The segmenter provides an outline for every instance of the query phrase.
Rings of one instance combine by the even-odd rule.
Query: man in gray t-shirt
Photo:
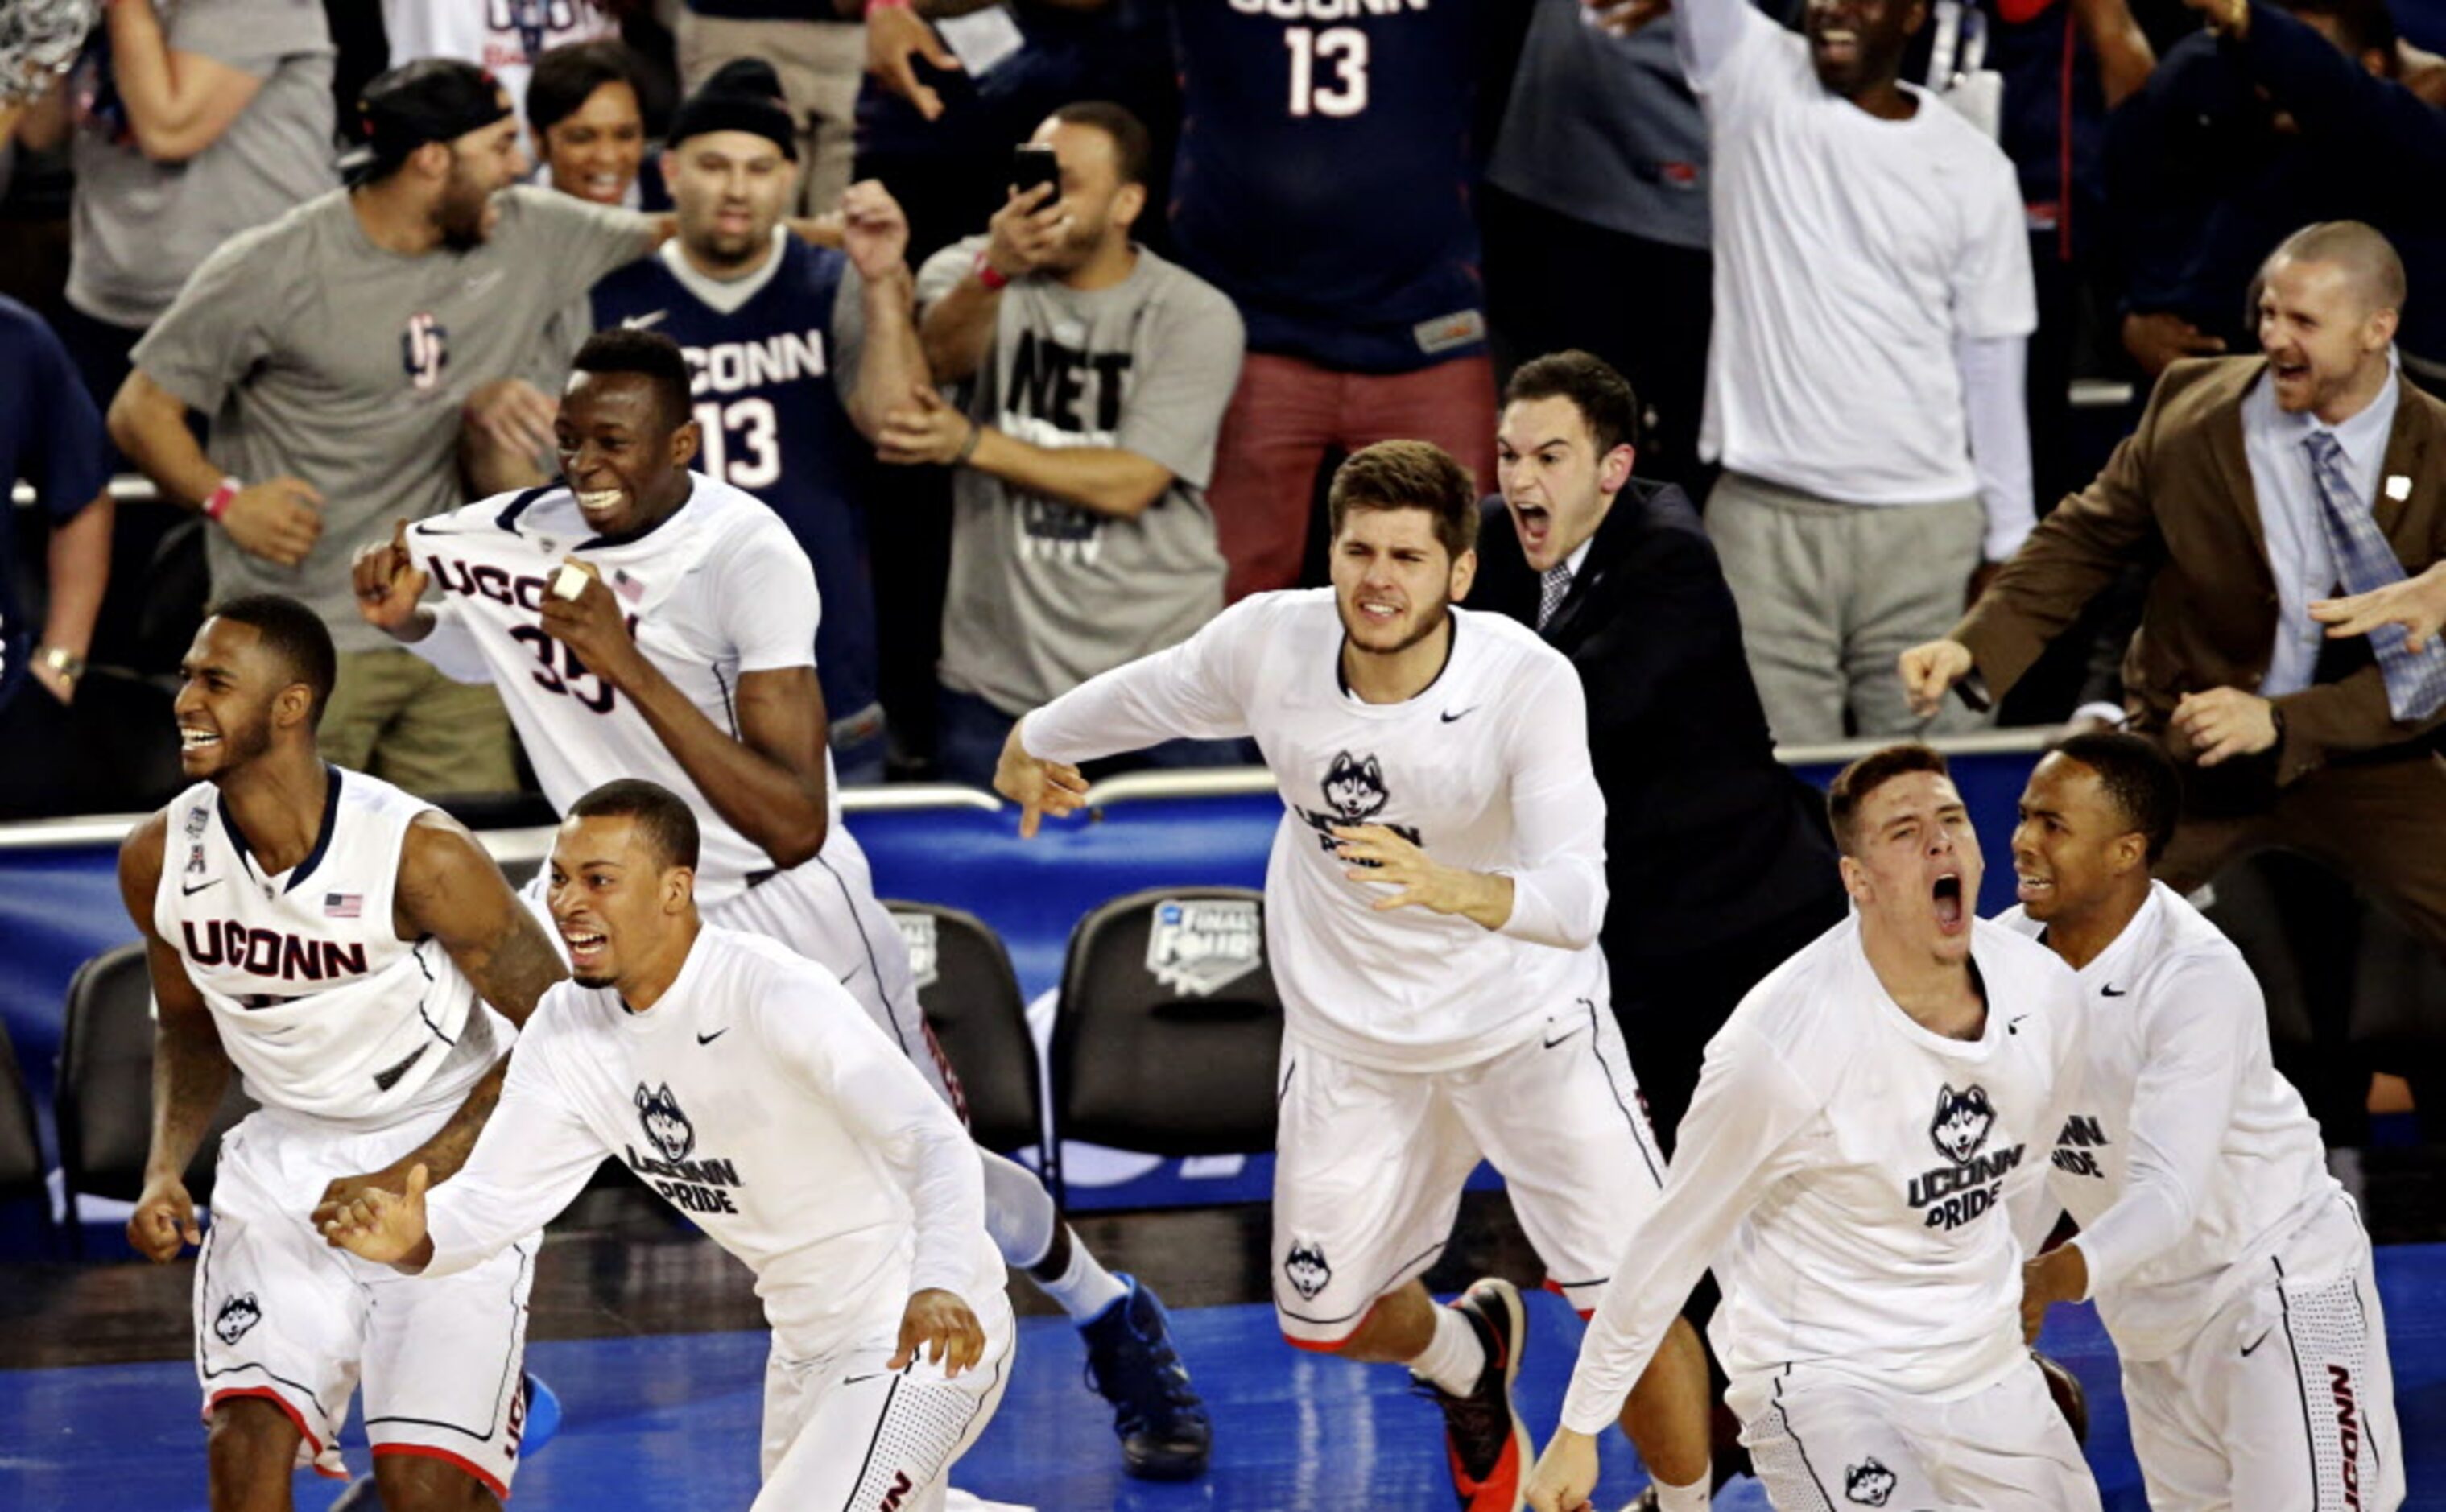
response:
[[[339,679],[321,729],[325,755],[423,793],[499,790],[515,786],[505,716],[489,690],[446,683],[365,625],[351,604],[349,560],[356,548],[401,518],[421,519],[464,502],[457,468],[463,406],[476,387],[518,371],[553,312],[605,273],[643,255],[662,238],[661,220],[512,184],[527,168],[506,96],[478,68],[452,60],[423,60],[376,79],[365,95],[373,159],[354,188],[319,198],[226,244],[203,264],[134,353],[135,369],[111,407],[112,436],[170,500],[198,508],[218,526],[207,539],[215,596],[271,591],[303,599],[324,617],[342,654]],[[189,408],[212,418],[211,456],[196,444],[185,424]]]
[[[928,393],[888,418],[878,446],[885,461],[955,465],[951,562],[944,622],[937,766],[947,779],[987,785],[1010,722],[1097,673],[1184,640],[1222,608],[1225,567],[1205,497],[1219,426],[1239,373],[1244,328],[1229,298],[1202,280],[1130,241],[1130,228],[1145,204],[1145,129],[1120,106],[1081,104],[1055,112],[1033,140],[1055,150],[1060,175],[1058,200],[1040,186],[1013,196],[985,235],[937,252],[919,272],[917,293],[928,361],[937,381],[969,380],[965,411]],[[1242,759],[1236,742],[1222,750],[1181,742],[1152,754],[1157,764],[1197,765]]]
[[[318,0],[181,0],[165,24],[148,4],[110,13],[110,106],[88,112],[74,135],[74,248],[65,297],[80,313],[125,331],[127,346],[169,308],[185,279],[225,240],[336,186],[331,89],[334,51],[324,9]]]

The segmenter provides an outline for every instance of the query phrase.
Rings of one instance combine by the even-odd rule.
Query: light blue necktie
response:
[[[2357,496],[2343,469],[2341,446],[2331,432],[2317,429],[2303,441],[2322,507],[2322,519],[2342,583],[2348,593],[2360,594],[2402,581],[2408,574],[2380,531],[2370,507]],[[2401,625],[2388,624],[2369,633],[2388,693],[2391,714],[2400,724],[2425,720],[2446,703],[2446,639],[2433,636],[2424,652],[2416,654],[2407,648],[2407,633]]]

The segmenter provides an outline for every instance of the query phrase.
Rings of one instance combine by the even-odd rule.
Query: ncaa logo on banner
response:
[[[1208,996],[1257,969],[1263,963],[1262,924],[1257,899],[1164,899],[1156,904],[1152,912],[1145,967],[1159,984],[1189,996]]]
[[[921,991],[939,980],[939,942],[936,917],[929,913],[894,911],[891,916],[902,937],[908,953],[915,989]]]
[[[414,388],[420,391],[429,391],[437,386],[447,362],[447,332],[431,312],[421,312],[409,317],[401,338],[402,362]]]

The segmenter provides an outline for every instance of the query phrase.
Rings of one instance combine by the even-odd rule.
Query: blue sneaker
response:
[[[524,1426],[519,1443],[520,1459],[530,1460],[552,1441],[561,1425],[563,1414],[561,1405],[555,1393],[536,1375],[528,1371],[521,1379],[526,1396]]]
[[[1079,1328],[1087,1351],[1086,1382],[1115,1408],[1115,1430],[1121,1443],[1125,1470],[1134,1477],[1157,1480],[1189,1480],[1203,1473],[1211,1456],[1212,1422],[1170,1337],[1166,1312],[1157,1295],[1129,1275],[1116,1273],[1128,1289],[1125,1296]]]

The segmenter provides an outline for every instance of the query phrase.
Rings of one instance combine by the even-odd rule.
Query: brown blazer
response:
[[[1994,693],[2001,696],[2129,560],[2152,565],[2142,622],[2123,659],[2126,696],[2137,728],[2162,731],[2181,696],[2226,685],[2254,690],[2267,671],[2277,625],[2278,598],[2245,449],[2240,401],[2267,366],[2260,356],[2178,361],[2162,373],[2136,432],[2120,443],[2098,477],[2044,519],[1953,632]],[[2273,699],[2285,724],[2271,776],[2286,785],[2335,757],[2403,745],[2446,723],[2446,713],[2416,725],[2393,720],[2382,680],[2364,640],[2332,643],[2313,687]],[[2410,478],[2409,497],[2375,500],[2376,519],[2408,572],[2417,574],[2446,554],[2446,405],[2403,382],[2380,478]]]

